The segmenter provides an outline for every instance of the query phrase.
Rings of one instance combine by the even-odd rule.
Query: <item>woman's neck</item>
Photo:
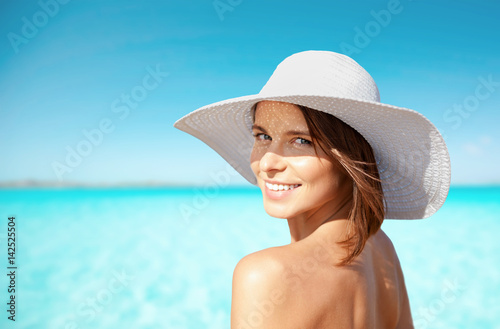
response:
[[[319,228],[319,227],[328,223],[328,230],[333,232],[331,233],[339,236],[339,239],[344,239],[348,223],[347,219],[352,205],[352,198],[348,197],[340,202],[328,203],[318,208],[311,211],[302,213],[296,216],[287,219],[291,237],[291,243],[299,241],[307,237]]]

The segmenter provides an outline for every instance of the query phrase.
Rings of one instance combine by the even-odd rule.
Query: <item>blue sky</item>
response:
[[[452,184],[500,184],[500,128],[500,33],[498,27],[500,2],[496,1],[294,1],[231,0],[211,1],[122,1],[42,0],[29,2],[2,1],[0,7],[0,182],[27,180],[109,183],[152,181],[179,184],[205,184],[226,172],[231,178],[230,183],[248,185],[244,179],[236,176],[217,153],[195,138],[172,127],[175,120],[203,105],[229,98],[258,93],[279,62],[293,53],[305,50],[327,50],[349,53],[373,76],[379,87],[382,102],[418,110],[429,118],[446,137],[452,161]],[[54,170],[54,162],[67,166],[70,170]],[[79,148],[79,157],[69,155]],[[363,40],[359,31],[366,33],[370,34]]]

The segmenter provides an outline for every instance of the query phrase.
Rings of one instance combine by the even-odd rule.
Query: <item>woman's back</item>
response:
[[[403,328],[413,328],[408,299],[402,272],[393,245],[385,233],[380,230],[368,240],[362,253],[349,265],[340,267],[334,266],[345,254],[345,250],[331,242],[331,233],[326,226],[320,228],[304,240],[285,246],[267,249],[247,256],[238,265],[235,271],[233,289],[239,287],[233,294],[233,309],[239,310],[236,314],[232,314],[234,328]]]

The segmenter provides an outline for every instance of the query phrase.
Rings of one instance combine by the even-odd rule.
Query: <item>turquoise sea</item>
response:
[[[0,262],[3,274],[0,279],[1,328],[97,328],[229,328],[232,271],[239,259],[250,253],[264,248],[289,243],[287,221],[268,216],[263,209],[260,191],[255,188],[220,188],[213,186],[194,188],[105,189],[0,189]],[[403,221],[387,220],[382,227],[392,240],[400,257],[408,290],[416,328],[500,328],[500,187],[453,187],[443,208],[432,217],[424,220]],[[7,266],[7,229],[9,216],[16,217],[16,322],[8,321],[9,281]]]

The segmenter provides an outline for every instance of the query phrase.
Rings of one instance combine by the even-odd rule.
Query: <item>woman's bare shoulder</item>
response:
[[[231,316],[232,328],[244,327],[261,328],[293,328],[299,324],[303,327],[322,327],[318,321],[331,321],[334,316],[337,322],[342,323],[340,316],[345,313],[344,305],[353,305],[354,295],[357,286],[355,282],[358,276],[342,267],[336,267],[326,246],[311,249],[314,245],[299,242],[289,245],[267,249],[245,256],[236,266],[233,277],[233,290]],[[257,323],[249,323],[253,319],[262,319]],[[308,309],[307,315],[302,311]]]
[[[380,230],[367,241],[367,253],[369,250],[371,267],[374,271],[375,285],[377,288],[377,294],[376,298],[380,301],[376,305],[384,305],[385,309],[391,309],[394,317],[383,319],[397,328],[413,328],[413,324],[409,302],[404,276],[399,259],[394,246],[389,237],[381,230]]]
[[[388,251],[395,254],[396,253],[395,248],[391,240],[387,235],[382,229],[379,229],[375,235],[373,236],[374,240],[375,240]]]
[[[235,268],[233,275],[233,284],[241,283],[245,283],[246,286],[251,285],[261,285],[274,279],[282,271],[283,265],[283,260],[278,256],[282,253],[276,249],[281,247],[274,247],[272,248],[266,249],[252,253],[244,257],[240,260]]]
[[[286,311],[287,309],[285,296],[289,288],[283,279],[283,275],[286,270],[286,261],[289,249],[284,246],[266,249],[247,255],[239,261],[234,271],[233,276],[231,316],[231,328],[278,328],[281,322],[286,320]]]

